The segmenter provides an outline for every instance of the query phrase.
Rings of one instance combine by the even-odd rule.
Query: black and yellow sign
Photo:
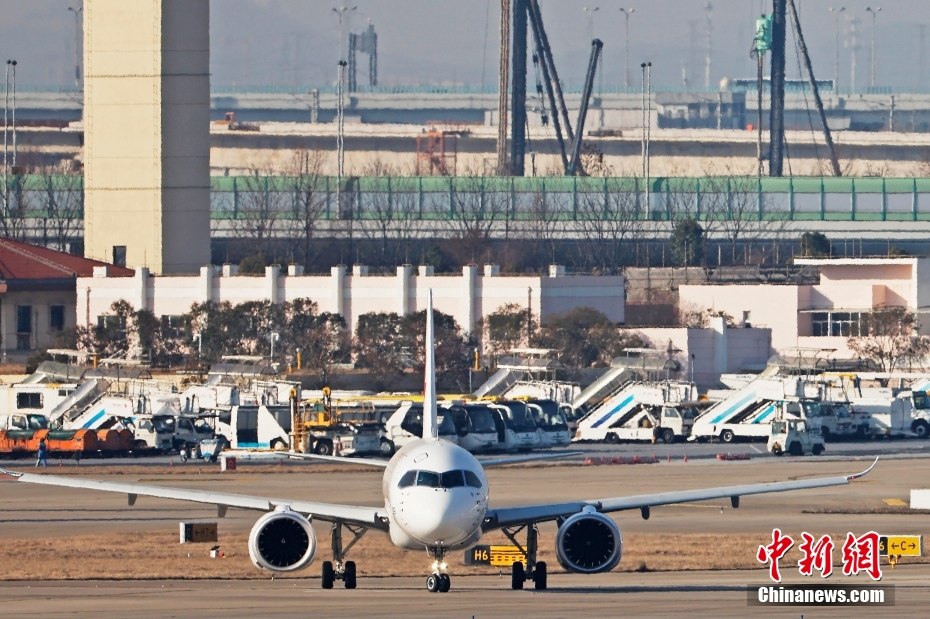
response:
[[[918,535],[883,535],[879,537],[879,554],[882,556],[921,556],[922,552],[922,536]]]
[[[518,561],[526,563],[526,558],[525,554],[518,546],[510,545],[477,545],[466,551],[465,556],[465,565],[488,565],[502,567],[510,567],[513,563]]]

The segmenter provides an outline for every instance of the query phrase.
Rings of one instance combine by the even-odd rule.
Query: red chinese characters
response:
[[[781,582],[781,576],[778,562],[788,551],[794,545],[794,541],[790,536],[782,535],[781,529],[775,528],[772,533],[772,542],[768,545],[764,546],[760,545],[757,552],[757,560],[761,563],[770,563],[770,578],[775,582]]]
[[[825,578],[831,575],[833,570],[832,560],[834,545],[830,535],[824,535],[815,541],[813,535],[803,531],[802,536],[803,541],[799,546],[803,556],[798,562],[800,575],[811,576],[815,568],[820,573],[821,577]]]
[[[856,575],[864,571],[874,580],[878,581],[882,577],[879,554],[879,535],[874,531],[870,531],[857,538],[852,532],[848,533],[842,549],[842,560],[843,574],[847,576]]]

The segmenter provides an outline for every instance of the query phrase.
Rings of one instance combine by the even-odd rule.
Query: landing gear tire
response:
[[[451,577],[447,574],[440,574],[439,577],[440,581],[439,586],[439,592],[444,593],[449,591],[451,587]]]
[[[330,561],[324,561],[322,564],[322,589],[332,589],[335,581],[335,573],[333,563]]]
[[[537,562],[533,575],[534,586],[536,590],[547,590],[547,564],[544,562]]]
[[[440,588],[440,576],[437,574],[433,574],[428,576],[426,582],[426,587],[429,592],[434,593],[439,592]]]
[[[525,572],[525,568],[523,562],[517,561],[512,564],[512,589],[517,590],[522,590],[526,579]]]
[[[344,568],[344,576],[343,574],[344,585],[346,589],[355,589],[357,584],[356,571],[356,565],[354,561],[346,561]]]

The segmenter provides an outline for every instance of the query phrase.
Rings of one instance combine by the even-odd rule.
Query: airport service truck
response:
[[[573,441],[601,441],[611,443],[626,441],[662,441],[668,443],[689,437],[696,412],[696,389],[692,383],[675,381],[628,383],[593,409],[578,422]]]
[[[775,420],[771,425],[771,429],[767,444],[767,450],[779,457],[785,453],[797,456],[806,454],[821,455],[825,449],[823,437],[816,423],[810,423],[806,420],[798,418],[786,417]]]

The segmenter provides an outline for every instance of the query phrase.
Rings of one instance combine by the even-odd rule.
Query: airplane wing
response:
[[[487,468],[519,463],[543,460],[555,459],[571,457],[583,456],[585,452],[563,452],[547,453],[529,454],[520,456],[516,456],[479,460],[482,467]]]
[[[633,509],[641,509],[644,518],[648,518],[650,508],[656,506],[723,498],[729,498],[734,507],[738,507],[740,496],[844,485],[869,473],[878,462],[878,458],[864,471],[850,475],[721,487],[648,494],[551,504],[544,504],[492,509],[488,510],[483,527],[485,531],[516,525],[547,521],[570,516],[591,505],[599,512],[612,512]]]
[[[377,459],[352,457],[338,456],[330,456],[314,454],[308,454],[296,452],[283,452],[279,455],[297,459],[322,460],[336,462],[342,464],[369,466],[379,468],[386,468],[388,464],[388,460],[381,460]]]
[[[383,509],[372,507],[334,504],[297,500],[291,500],[178,488],[146,485],[134,483],[116,482],[29,473],[22,473],[0,468],[0,474],[6,474],[21,482],[72,488],[80,488],[128,494],[129,505],[134,505],[138,496],[146,496],[187,501],[217,506],[219,517],[225,516],[227,508],[232,507],[266,512],[274,510],[278,506],[288,506],[294,511],[305,514],[312,519],[333,522],[348,523],[387,531],[387,515]]]

